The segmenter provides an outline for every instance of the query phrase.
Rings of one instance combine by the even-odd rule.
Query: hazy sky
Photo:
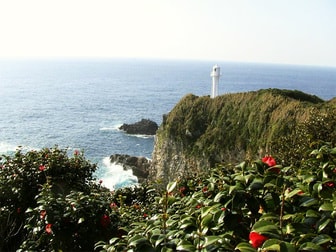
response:
[[[336,0],[330,0],[0,0],[0,58],[13,57],[114,57],[192,59],[208,60],[262,62],[336,66]]]

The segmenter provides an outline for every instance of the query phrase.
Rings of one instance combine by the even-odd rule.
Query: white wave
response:
[[[114,190],[119,188],[136,184],[138,181],[137,177],[133,175],[132,170],[129,170],[125,171],[122,166],[115,163],[111,163],[109,157],[105,157],[103,160],[103,165],[106,169],[105,174],[102,175],[102,185],[110,189],[110,190]]]
[[[34,148],[30,146],[23,146],[12,144],[5,142],[0,142],[0,154],[8,154],[13,153],[20,149],[24,151],[37,150],[39,149],[35,148]]]
[[[102,127],[98,130],[103,131],[115,131],[117,130],[118,132],[119,128],[123,125],[121,124],[118,124],[111,126]]]
[[[17,146],[15,145],[9,144],[5,142],[0,142],[0,153],[3,154],[10,152],[15,152],[17,150]]]
[[[149,138],[153,138],[156,136],[152,135],[138,134],[127,134],[125,135],[139,138],[147,139]]]

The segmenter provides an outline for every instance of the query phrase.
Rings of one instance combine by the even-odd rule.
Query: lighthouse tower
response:
[[[216,98],[214,97],[218,96],[218,86],[220,74],[220,68],[217,64],[213,66],[212,71],[210,75],[212,78],[212,83],[211,98]]]

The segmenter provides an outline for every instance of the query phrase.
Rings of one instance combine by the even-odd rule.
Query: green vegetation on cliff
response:
[[[298,125],[305,123],[313,116],[315,117],[319,115],[321,119],[328,117],[327,134],[320,140],[331,141],[330,136],[335,137],[336,119],[335,121],[336,108],[334,100],[324,101],[317,97],[295,90],[266,89],[257,91],[243,93],[227,94],[212,99],[207,96],[200,97],[190,94],[185,96],[181,100],[164,119],[162,124],[157,133],[157,138],[154,151],[153,162],[155,166],[153,177],[173,175],[168,180],[186,173],[191,173],[185,170],[192,169],[196,171],[213,167],[217,163],[223,162],[227,163],[247,159],[254,159],[268,153],[272,153],[274,149],[283,149],[279,139],[290,138]],[[172,168],[167,167],[167,164],[174,164]],[[189,167],[192,162],[194,167]],[[321,124],[322,128],[326,126]],[[301,137],[310,137],[306,135]]]

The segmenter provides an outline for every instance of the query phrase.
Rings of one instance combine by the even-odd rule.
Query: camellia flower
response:
[[[179,189],[180,195],[182,197],[186,196],[185,195],[184,191],[185,192],[186,191],[186,187],[182,186],[184,187],[180,187]]]
[[[270,167],[274,166],[276,165],[276,161],[275,160],[271,155],[269,155],[265,156],[263,159],[262,157],[262,162],[266,164]]]
[[[105,228],[107,228],[110,224],[111,221],[110,220],[109,216],[106,214],[105,214],[101,217],[100,222],[101,226]]]
[[[51,234],[52,232],[52,223],[51,225],[50,223],[46,225],[45,230],[48,234]]]
[[[45,170],[45,166],[44,165],[40,165],[39,168],[40,171],[44,171]]]
[[[74,153],[75,157],[76,156],[80,154],[78,150],[75,150]]]
[[[46,214],[46,210],[41,210],[40,213],[40,218],[43,219],[45,218]]]
[[[200,209],[202,206],[203,205],[199,204],[195,207],[198,209]]]
[[[250,243],[254,248],[258,248],[261,247],[264,242],[269,239],[269,238],[256,232],[250,232],[249,237]]]
[[[333,187],[335,187],[335,183],[332,181],[327,181],[329,182],[325,182],[323,185],[323,187],[335,188]]]
[[[118,207],[118,205],[114,202],[113,201],[110,205],[110,208],[113,209],[117,209]]]

